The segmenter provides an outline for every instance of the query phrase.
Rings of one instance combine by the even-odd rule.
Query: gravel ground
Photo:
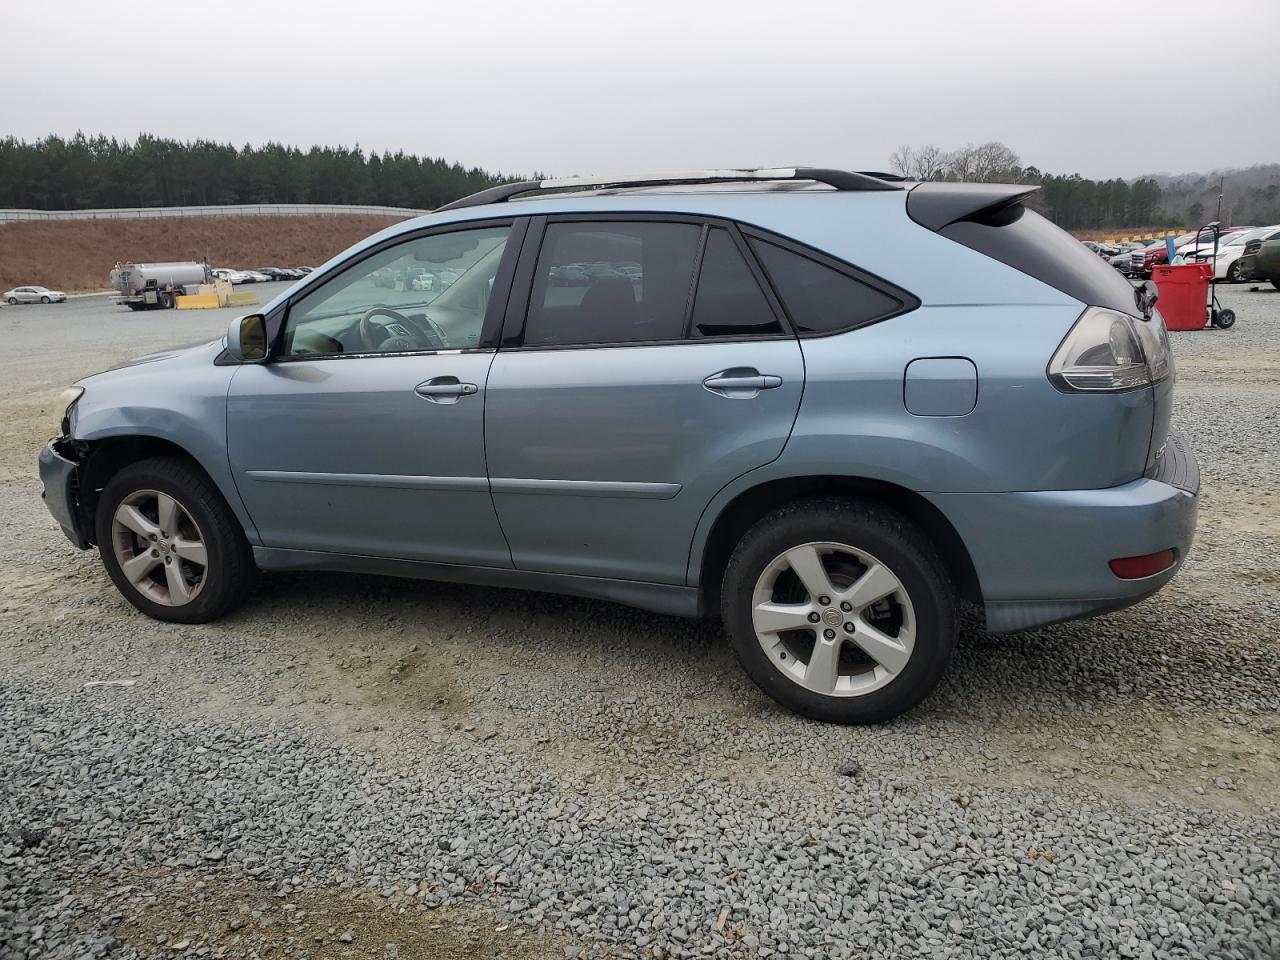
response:
[[[1154,600],[1106,618],[997,639],[970,627],[942,689],[911,715],[876,729],[832,728],[788,715],[744,679],[715,626],[667,619],[587,600],[320,573],[268,577],[247,607],[221,623],[187,628],[148,621],[119,599],[92,554],[78,554],[61,537],[39,501],[34,455],[55,426],[57,392],[76,377],[145,351],[216,335],[227,322],[222,312],[129,315],[91,297],[60,306],[0,309],[0,585],[0,957],[703,957],[1280,957],[1280,502],[1280,294],[1236,287],[1222,292],[1240,318],[1232,331],[1173,334],[1179,372],[1178,417],[1196,443],[1204,480],[1198,545],[1178,579]]]

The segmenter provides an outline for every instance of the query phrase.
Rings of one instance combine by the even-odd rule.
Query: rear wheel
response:
[[[1237,283],[1241,281],[1240,271],[1238,262],[1233,262],[1227,269],[1225,277],[1229,283]]]
[[[163,309],[168,309],[173,307],[174,303],[172,295],[166,292],[159,293],[158,302],[159,307]]]
[[[814,719],[842,723],[873,723],[892,718],[916,705],[936,687],[951,657],[957,634],[957,600],[949,575],[929,538],[905,517],[881,507],[848,499],[802,501],[781,508],[756,523],[741,540],[727,566],[722,591],[722,616],[738,658],[753,681],[779,703]]]
[[[213,483],[190,463],[176,458],[154,458],[123,467],[106,485],[98,502],[95,524],[100,555],[113,582],[130,603],[154,619],[186,623],[208,622],[230,611],[246,597],[254,569],[252,555],[241,526]]]
[[[8,305],[17,305],[19,301],[14,297],[9,297],[7,301]]]
[[[42,296],[40,302],[43,304],[48,304],[52,301],[49,296],[45,295],[46,296]]]

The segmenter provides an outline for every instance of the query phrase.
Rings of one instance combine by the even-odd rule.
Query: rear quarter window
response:
[[[750,243],[799,335],[824,335],[867,325],[916,307],[919,303],[904,292],[894,290],[887,285],[857,278],[852,273],[762,238],[751,236]]]

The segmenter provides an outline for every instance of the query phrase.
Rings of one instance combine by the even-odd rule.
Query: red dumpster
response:
[[[1208,293],[1214,270],[1212,263],[1202,263],[1172,266],[1153,266],[1152,277],[1159,291],[1157,306],[1169,330],[1194,330],[1206,328],[1208,318]]]

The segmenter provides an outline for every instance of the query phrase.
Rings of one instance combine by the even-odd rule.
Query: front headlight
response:
[[[79,386],[73,386],[63,390],[59,397],[58,406],[63,410],[60,425],[61,435],[69,437],[72,433],[71,422],[71,417],[74,406],[84,393],[84,388]]]
[[[1153,311],[1152,319],[1144,321],[1114,310],[1092,307],[1084,312],[1055,352],[1048,366],[1048,378],[1058,390],[1067,393],[1090,392],[1118,392],[1150,385],[1170,375],[1172,365],[1171,353],[1163,321],[1158,312]]]

